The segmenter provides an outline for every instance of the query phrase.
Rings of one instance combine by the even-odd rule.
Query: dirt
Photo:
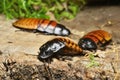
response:
[[[37,54],[38,56],[40,46],[46,42],[52,39],[57,37],[61,37],[62,36],[46,35],[45,35],[41,33],[35,33],[31,32],[23,31],[12,26],[12,23],[17,20],[6,20],[4,15],[0,15],[0,37],[1,35],[0,42],[0,79],[3,80],[54,80],[120,80],[120,54],[119,56],[120,50],[120,34],[119,36],[120,30],[119,26],[120,24],[120,15],[119,17],[120,11],[120,6],[103,6],[95,7],[91,6],[91,7],[84,8],[76,17],[74,20],[64,21],[59,22],[63,24],[68,28],[70,29],[73,34],[68,37],[77,43],[80,38],[85,34],[93,30],[100,29],[106,30],[112,34],[112,43],[107,46],[106,45],[106,50],[102,51],[101,50],[97,50],[96,54],[98,54],[98,57],[94,57],[93,61],[90,58],[91,52],[88,52],[88,56],[75,56],[71,57],[71,60],[66,59],[64,60],[60,60],[56,58],[52,59],[51,63],[47,63],[45,64],[41,61],[37,59]]]

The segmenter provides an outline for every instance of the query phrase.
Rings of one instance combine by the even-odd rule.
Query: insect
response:
[[[50,34],[49,35],[51,34],[63,36],[67,36],[71,34],[69,33],[71,33],[69,29],[68,29],[63,25],[51,20],[44,19],[30,18],[23,18],[21,19],[20,19],[17,21],[13,23],[13,26],[24,29],[35,30],[42,32],[46,34]]]
[[[40,52],[38,56],[39,59],[46,59],[53,56],[54,55],[59,55],[57,54],[66,55],[72,55],[70,56],[75,55],[77,55],[81,53],[82,53],[82,48],[81,48],[74,42],[66,38],[57,38],[53,39],[49,41],[44,44],[39,48]]]
[[[84,36],[82,36],[84,37],[80,39],[78,43],[78,44],[81,48],[85,50],[96,51],[97,48],[99,47],[103,47],[104,46],[111,41],[112,37],[113,36],[109,33],[103,30],[96,30],[88,33]]]

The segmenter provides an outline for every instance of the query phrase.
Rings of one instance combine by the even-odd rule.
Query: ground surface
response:
[[[120,22],[120,6],[106,6],[102,7],[88,7],[86,8],[78,14],[74,20],[68,21],[64,21],[60,22],[65,25],[71,30],[73,34],[69,38],[76,42],[77,43],[79,39],[80,38],[86,33],[90,31],[98,29],[102,29],[107,31],[111,33],[113,37],[113,42],[109,45],[107,47],[105,51],[97,50],[99,57],[95,57],[93,61],[87,56],[74,56],[73,55],[72,60],[64,60],[64,61],[53,58],[52,62],[49,64],[44,65],[43,62],[38,60],[37,57],[39,51],[39,47],[46,42],[56,37],[60,37],[61,36],[47,35],[39,34],[23,31],[20,30],[12,26],[12,23],[17,20],[6,20],[4,16],[2,14],[0,17],[0,46],[0,78],[3,80],[45,80],[49,79],[54,80],[119,80],[120,78],[120,44],[119,46],[120,40],[120,26],[119,28]]]

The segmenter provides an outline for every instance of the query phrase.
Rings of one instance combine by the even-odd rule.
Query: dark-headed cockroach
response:
[[[103,30],[96,30],[88,33],[79,40],[78,44],[82,49],[87,50],[93,51],[94,50],[95,52],[98,47],[102,47],[106,45],[107,43],[111,41],[112,37],[113,36],[109,33]]]
[[[67,29],[64,25],[60,24],[57,23],[57,22],[50,20],[44,19],[30,18],[22,18],[24,19],[19,19],[19,20],[13,23],[13,26],[24,29],[34,30],[34,29],[44,33],[47,34],[51,34],[63,36],[67,36],[71,34],[69,33],[71,33],[69,29]]]
[[[56,38],[54,39],[49,41],[44,44],[39,48],[40,52],[38,56],[39,59],[46,59],[56,54],[67,55],[80,55],[78,54],[82,53],[82,48],[81,48],[74,42],[66,38]]]

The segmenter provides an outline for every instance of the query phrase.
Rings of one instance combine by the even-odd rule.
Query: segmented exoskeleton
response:
[[[39,48],[40,52],[38,56],[38,57],[42,59],[46,59],[54,55],[60,54],[63,55],[80,55],[82,52],[82,48],[81,48],[74,42],[69,39],[65,38],[57,38],[53,39],[49,41],[44,44]]]
[[[78,44],[82,49],[87,50],[91,50],[89,51],[95,50],[95,52],[98,47],[102,47],[106,45],[107,43],[111,41],[112,37],[113,36],[109,33],[103,30],[96,30],[88,33],[79,40]]]
[[[47,34],[51,34],[63,36],[67,36],[71,34],[69,33],[71,33],[69,29],[68,29],[63,25],[51,20],[44,19],[30,18],[22,18],[24,19],[20,19],[13,23],[13,26],[24,29],[34,30],[34,29],[44,33]]]

